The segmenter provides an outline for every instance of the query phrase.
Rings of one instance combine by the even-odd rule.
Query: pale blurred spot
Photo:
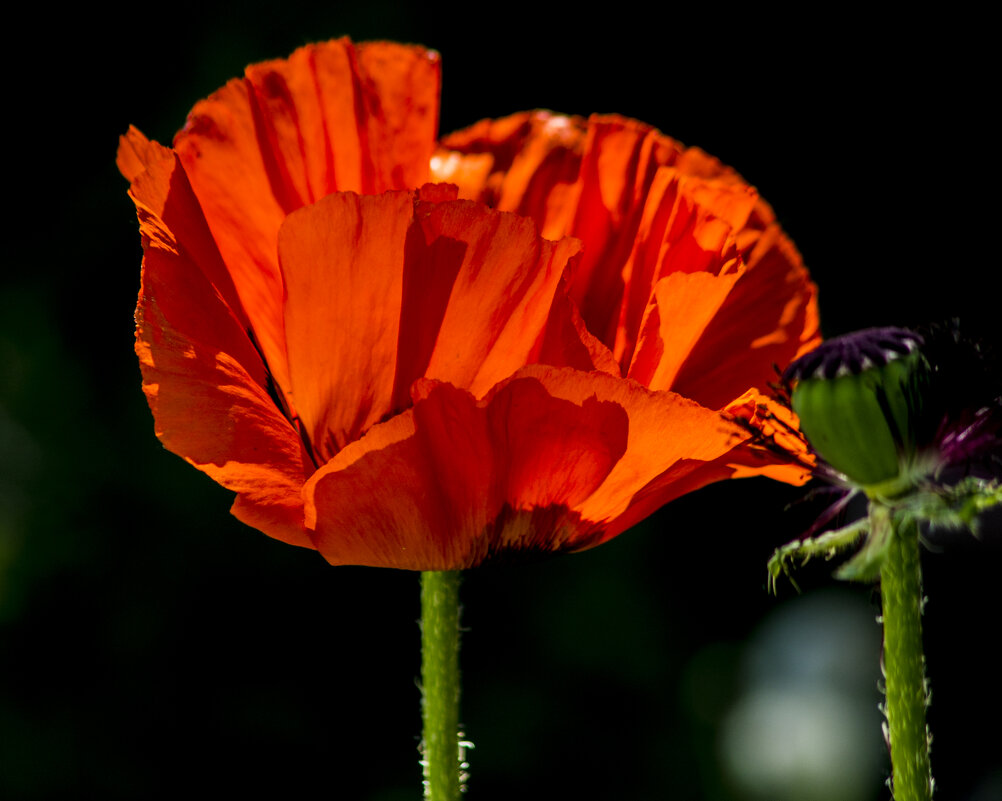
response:
[[[745,651],[743,690],[725,718],[720,741],[722,764],[734,783],[748,798],[775,801],[873,801],[883,789],[887,757],[880,732],[881,718],[877,708],[880,698],[877,688],[880,636],[873,611],[859,592],[833,590],[795,599],[775,611],[753,637]]]

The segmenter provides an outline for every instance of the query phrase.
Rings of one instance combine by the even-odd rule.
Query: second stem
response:
[[[925,678],[921,620],[922,602],[921,571],[918,532],[914,520],[896,524],[890,514],[885,524],[893,526],[890,544],[881,569],[881,592],[884,635],[884,666],[886,681],[886,713],[888,718],[894,795],[895,801],[929,801],[933,795],[926,714],[928,691]]]

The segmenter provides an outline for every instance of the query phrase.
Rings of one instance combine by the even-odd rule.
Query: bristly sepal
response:
[[[785,575],[798,592],[800,588],[792,576],[791,562],[801,566],[817,556],[829,560],[853,546],[869,532],[869,518],[864,518],[847,526],[813,537],[807,537],[790,542],[775,551],[768,564],[770,592],[775,595],[777,591],[777,581],[781,575]]]

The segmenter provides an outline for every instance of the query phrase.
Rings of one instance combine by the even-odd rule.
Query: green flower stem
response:
[[[923,599],[922,595],[918,532],[914,520],[895,525],[881,570],[881,589],[884,638],[884,668],[886,680],[886,712],[889,724],[894,800],[899,801],[928,801],[933,797],[926,712],[928,693],[924,671],[921,620]]]
[[[462,791],[461,762],[458,713],[460,694],[458,658],[459,642],[459,605],[458,594],[460,575],[458,571],[448,572],[427,571],[421,574],[422,687],[423,755],[425,798],[431,801],[457,801]]]

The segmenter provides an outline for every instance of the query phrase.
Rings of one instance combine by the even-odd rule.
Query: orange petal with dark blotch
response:
[[[724,415],[745,420],[748,428],[760,431],[762,438],[772,439],[775,450],[769,450],[755,443],[747,430],[732,428],[731,448],[716,458],[705,461],[681,459],[667,471],[638,490],[626,512],[608,526],[603,541],[626,530],[647,517],[666,503],[714,482],[727,479],[763,476],[798,486],[810,481],[813,458],[802,435],[796,430],[797,418],[783,406],[753,390],[749,391],[724,408]]]
[[[313,528],[316,547],[334,564],[351,563],[419,569],[454,569],[471,566],[491,557],[514,553],[554,552],[579,547],[593,534],[592,527],[574,511],[600,486],[623,455],[629,437],[627,412],[619,405],[589,396],[576,402],[553,397],[534,376],[514,378],[479,402],[470,394],[444,383],[420,381],[413,410],[373,428],[367,436],[347,447],[317,473],[305,488],[307,524]]]
[[[155,421],[157,434],[165,446],[239,495],[233,511],[242,520],[276,538],[298,545],[312,546],[303,527],[302,484],[313,468],[293,427],[277,407],[269,391],[269,378],[259,355],[236,314],[228,306],[183,245],[172,239],[170,229],[161,225],[159,238],[146,240],[141,293],[136,311],[137,329],[136,349],[142,369],[144,387]]]
[[[379,192],[399,188],[413,188],[430,180],[429,163],[436,146],[441,78],[441,61],[437,52],[414,46],[385,42],[372,42],[358,46],[360,102],[366,117],[355,122],[367,154],[366,163],[371,165],[371,185],[363,184],[360,191]]]

